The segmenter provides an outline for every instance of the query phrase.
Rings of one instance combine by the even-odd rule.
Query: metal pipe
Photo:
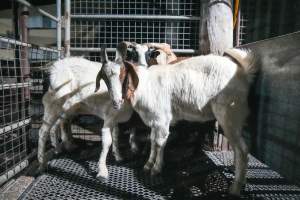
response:
[[[30,8],[36,9],[39,13],[57,22],[58,22],[58,19],[56,17],[45,11],[44,10],[34,6],[27,1],[25,0],[18,0],[16,1],[24,5],[25,6],[29,7]]]
[[[196,17],[190,16],[192,17],[186,16],[173,16],[165,15],[167,16],[151,15],[71,15],[71,18],[79,18],[98,19],[148,19],[167,20],[191,20],[196,21],[200,20],[200,17]]]
[[[22,46],[20,54],[20,63],[21,75],[21,79],[22,83],[29,82],[30,74],[29,58],[28,51],[28,47],[26,46]],[[21,34],[21,41],[25,43],[29,42],[28,41],[28,29],[27,24],[29,13],[28,8],[27,6],[23,6],[19,23],[20,24]],[[25,99],[29,99],[30,97],[30,93],[29,88],[23,88],[24,95],[22,95],[22,98],[25,98],[23,102],[25,102]],[[24,116],[25,118],[25,113]]]
[[[79,48],[73,47],[69,49],[73,51],[78,51],[99,52],[101,51],[101,48]],[[173,49],[171,50],[175,53],[183,53],[192,54],[196,53],[196,50],[192,49]],[[115,52],[116,49],[114,48],[106,48],[107,52]]]
[[[57,22],[56,32],[57,38],[57,50],[59,51],[58,53],[58,57],[60,60],[61,56],[61,0],[56,0],[56,12],[58,21]]]
[[[65,0],[65,11],[64,15],[65,25],[65,36],[64,40],[65,39],[64,43],[65,51],[65,57],[69,57],[70,55],[70,23],[71,25],[70,12],[71,8],[70,7],[70,0]]]
[[[240,8],[239,6],[237,13],[238,11],[237,16],[236,22],[235,33],[235,41],[236,39],[235,44],[235,46],[240,46],[241,44],[241,39],[240,41],[241,37],[240,38],[241,30],[241,17],[240,12]]]
[[[27,47],[34,47],[38,48],[42,50],[54,52],[58,52],[58,50],[45,47],[41,47],[33,45],[26,43],[13,39],[11,39],[3,37],[0,36],[0,41],[15,45],[17,45]]]

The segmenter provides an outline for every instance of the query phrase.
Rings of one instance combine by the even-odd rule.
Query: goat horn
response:
[[[106,49],[103,45],[103,47],[101,47],[101,60],[102,64],[107,62],[108,60],[107,51],[106,53]]]
[[[96,84],[95,91],[93,92],[97,92],[99,90],[100,86],[100,82],[103,77],[102,67],[101,69],[98,73],[96,79]]]

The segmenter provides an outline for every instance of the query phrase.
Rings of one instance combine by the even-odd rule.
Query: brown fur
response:
[[[120,71],[120,75],[119,77],[121,82],[123,86],[122,90],[123,98],[124,98],[129,101],[130,101],[134,94],[134,92],[138,86],[139,80],[136,72],[135,65],[129,62],[125,61],[124,60],[124,64],[121,68]],[[124,85],[125,84],[127,85]]]
[[[177,57],[177,59],[169,63],[170,64],[174,64],[189,58],[191,57]]]

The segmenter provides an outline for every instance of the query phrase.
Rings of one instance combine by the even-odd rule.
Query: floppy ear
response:
[[[125,61],[124,60],[124,64],[127,72],[126,80],[125,78],[124,84],[127,84],[122,88],[126,91],[123,91],[123,95],[127,97],[125,98],[129,100],[133,97],[134,93],[134,92],[138,86],[139,82],[139,79],[135,68],[133,64],[129,62]]]
[[[160,52],[156,50],[155,50],[150,54],[150,58],[154,58],[154,59],[161,54],[160,53]]]

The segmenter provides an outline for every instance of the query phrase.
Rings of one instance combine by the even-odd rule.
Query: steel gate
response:
[[[72,54],[81,54],[85,51],[85,55],[92,59],[99,56],[93,52],[100,52],[100,45],[105,45],[111,53],[120,41],[135,41],[139,43],[150,42],[164,42],[170,44],[173,49],[176,53],[185,53],[192,54],[196,52],[198,48],[198,40],[200,13],[200,2],[195,0],[186,0],[182,1],[176,0],[162,0],[158,1],[142,0],[131,0],[127,1],[119,0],[106,0],[102,1],[94,0],[89,1],[83,0],[73,0],[71,3],[71,50]]]

